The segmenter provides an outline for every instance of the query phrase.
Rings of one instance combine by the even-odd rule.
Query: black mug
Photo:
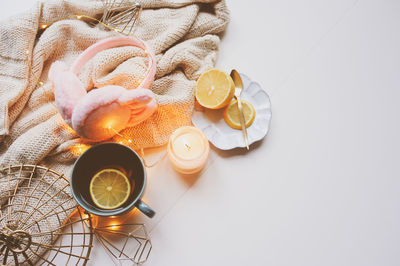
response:
[[[124,214],[136,207],[144,214],[151,218],[155,215],[155,212],[146,204],[141,200],[142,195],[144,191],[146,183],[146,173],[144,165],[141,159],[137,153],[127,146],[116,143],[103,143],[94,146],[85,151],[77,160],[73,166],[71,178],[70,182],[72,195],[81,207],[92,214],[100,216],[115,216]],[[126,173],[130,183],[134,185],[130,193],[128,200],[120,207],[113,209],[103,209],[96,206],[90,197],[89,187],[91,179],[97,172],[105,168],[115,168],[121,169]]]

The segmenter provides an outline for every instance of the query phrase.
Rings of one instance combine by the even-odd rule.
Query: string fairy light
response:
[[[73,14],[75,15],[69,15],[58,19],[51,22],[47,24],[42,24],[38,27],[43,30],[60,21],[70,19],[75,19],[79,20],[86,19],[92,22],[92,23],[96,23],[101,25],[105,27],[106,29],[117,32],[122,33],[129,36],[134,36],[134,34],[130,32],[127,33],[123,30],[119,28],[115,27],[105,23],[100,20],[96,18],[91,16],[78,14]]]
[[[109,124],[107,128],[112,131],[117,135],[126,141],[131,144],[133,143],[132,139],[125,136],[120,133],[116,130],[110,125]],[[119,141],[120,144],[123,144],[123,141]]]
[[[88,149],[90,148],[90,146],[82,143],[79,143],[75,145],[70,147],[69,149],[75,156],[79,156]]]
[[[110,125],[109,124],[106,128],[112,131],[117,135],[123,139],[117,143],[126,145],[132,148],[134,148],[133,145],[133,140],[120,133],[116,130]],[[156,161],[152,163],[148,163],[146,159],[145,160],[144,148],[140,148],[139,150],[144,164],[147,168],[151,168],[158,164],[160,161],[164,159],[167,154],[167,152],[164,152],[162,156],[159,157]],[[123,143],[125,142],[122,140],[124,140],[128,143]]]
[[[118,228],[120,227],[118,223],[112,222],[107,226],[111,229],[114,230],[120,229]]]

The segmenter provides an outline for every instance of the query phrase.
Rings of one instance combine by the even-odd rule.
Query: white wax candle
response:
[[[204,151],[204,142],[202,138],[198,134],[194,134],[190,132],[191,133],[185,133],[176,137],[173,144],[174,151],[176,155],[182,159],[187,160],[192,160],[199,157]]]
[[[194,127],[185,126],[178,129],[171,135],[168,146],[168,156],[173,167],[178,171],[182,173],[188,174],[197,172],[201,170],[206,164],[209,152],[209,143],[202,131]]]

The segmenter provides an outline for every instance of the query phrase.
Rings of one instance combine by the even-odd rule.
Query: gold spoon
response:
[[[246,128],[244,114],[243,115],[242,101],[240,96],[243,88],[243,83],[241,78],[238,72],[234,69],[231,72],[230,76],[231,76],[235,85],[235,91],[234,95],[237,100],[238,107],[239,111],[240,122],[247,150],[249,150],[248,138],[247,134],[247,130]]]

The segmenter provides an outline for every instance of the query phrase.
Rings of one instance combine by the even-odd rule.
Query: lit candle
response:
[[[168,156],[173,167],[179,172],[186,174],[190,174],[198,172],[203,169],[207,161],[208,156],[209,152],[209,143],[206,137],[201,130],[194,127],[189,126],[185,126],[176,130],[171,136],[169,140],[168,147]]]

